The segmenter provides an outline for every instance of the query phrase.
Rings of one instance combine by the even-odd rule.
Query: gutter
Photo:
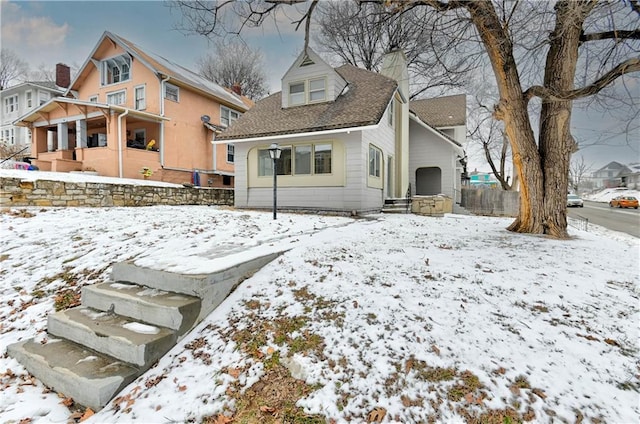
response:
[[[122,129],[122,118],[127,116],[130,113],[128,108],[126,111],[118,116],[118,157],[119,177],[123,179],[123,164]]]
[[[243,142],[278,140],[303,137],[320,136],[341,133],[349,133],[352,131],[362,131],[376,129],[379,127],[380,123],[377,124],[358,127],[353,127],[330,130],[301,133],[286,134],[270,136],[235,139],[212,140],[212,144],[233,144]]]
[[[160,166],[164,169],[165,148],[164,129],[164,121],[162,121],[160,128]],[[169,75],[160,80],[160,95],[159,99],[160,107],[160,116],[163,117],[165,116],[164,107],[164,83],[170,79]]]

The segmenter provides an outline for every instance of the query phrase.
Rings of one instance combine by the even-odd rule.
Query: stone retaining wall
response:
[[[433,216],[442,216],[446,213],[452,213],[453,207],[453,203],[450,197],[442,195],[436,195],[432,196],[416,196],[412,197],[411,210],[412,213],[420,215]]]
[[[234,189],[226,189],[202,187],[169,187],[81,182],[69,182],[45,180],[24,181],[19,178],[0,178],[0,206],[4,207],[23,206],[43,206],[75,207],[79,206],[96,207],[129,206],[176,205],[223,205],[234,206]]]

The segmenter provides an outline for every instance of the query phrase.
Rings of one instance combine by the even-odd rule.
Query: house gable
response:
[[[294,62],[282,79],[282,99],[282,108],[334,101],[346,87],[347,83],[338,73],[310,48],[302,52]]]

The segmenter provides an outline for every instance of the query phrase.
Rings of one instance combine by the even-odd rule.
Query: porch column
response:
[[[84,148],[88,147],[87,144],[87,124],[86,120],[76,120],[75,124],[76,126],[76,146],[80,148]]]
[[[68,123],[64,122],[65,123],[58,123],[57,126],[58,148],[58,150],[68,150],[69,146],[68,139]]]
[[[55,144],[54,146],[55,138],[55,131],[51,130],[47,130],[47,151],[52,152],[55,150]]]

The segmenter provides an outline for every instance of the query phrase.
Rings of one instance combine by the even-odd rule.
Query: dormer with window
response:
[[[308,48],[306,51],[302,53],[290,68],[282,79],[282,108],[316,104],[332,101],[342,92],[347,83],[334,69],[320,58],[312,49]]]
[[[101,61],[100,65],[101,73],[101,83],[103,86],[128,81],[131,79],[131,58],[127,53],[122,55],[106,59]]]

